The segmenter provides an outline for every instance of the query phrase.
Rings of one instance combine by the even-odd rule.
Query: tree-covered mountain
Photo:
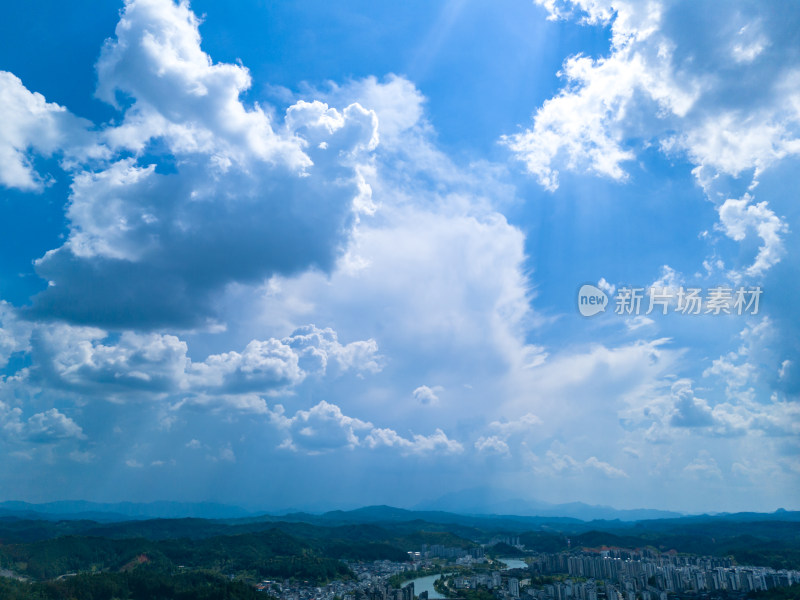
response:
[[[165,598],[204,598],[201,588],[212,589],[227,598],[249,598],[250,588],[230,585],[230,576],[250,582],[265,578],[318,582],[353,576],[344,560],[408,560],[408,552],[434,545],[466,549],[484,545],[490,554],[503,556],[587,550],[606,547],[641,548],[701,555],[732,556],[737,563],[800,569],[800,524],[793,513],[763,515],[743,514],[739,520],[733,515],[697,517],[634,522],[559,520],[511,516],[465,516],[452,513],[406,511],[389,507],[370,507],[364,510],[313,515],[265,516],[230,519],[173,518],[100,522],[89,519],[62,520],[0,517],[0,567],[29,579],[32,583],[19,583],[0,577],[0,598],[140,598],[145,590],[162,590]],[[516,537],[523,549],[513,546]]]

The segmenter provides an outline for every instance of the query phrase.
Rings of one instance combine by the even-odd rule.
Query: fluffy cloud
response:
[[[351,246],[330,277],[310,272],[296,278],[276,278],[265,292],[256,319],[264,319],[263,315],[292,324],[310,317],[341,323],[341,327],[354,332],[380,332],[381,349],[394,358],[389,370],[411,368],[418,380],[436,380],[444,389],[453,390],[487,372],[495,373],[540,362],[545,355],[539,347],[526,345],[523,337],[530,314],[528,283],[521,269],[524,258],[522,234],[497,213],[467,217],[453,210],[432,211],[414,207],[383,207],[372,218],[363,220],[354,232]],[[462,361],[455,374],[441,380],[432,370],[446,357],[457,357]]]
[[[511,455],[511,449],[509,444],[514,437],[516,440],[529,438],[534,431],[541,434],[541,429],[536,426],[542,425],[542,420],[536,415],[532,413],[527,413],[517,418],[506,421],[491,421],[487,427],[492,434],[479,437],[474,444],[475,449],[481,453],[485,453],[505,455]]]
[[[611,478],[629,478],[628,474],[623,470],[608,463],[600,460],[593,456],[592,456],[585,460],[584,465],[589,468],[594,469],[600,472],[604,475]]]
[[[102,149],[93,143],[90,123],[73,115],[65,108],[57,104],[48,102],[41,94],[29,91],[16,75],[0,70],[0,111],[4,124],[0,134],[0,185],[27,191],[40,191],[50,180],[49,176],[38,173],[33,166],[32,159],[34,155],[49,156],[59,153],[66,162],[103,154]]]
[[[392,448],[405,455],[413,454],[418,455],[434,453],[452,454],[463,452],[463,446],[458,442],[449,438],[442,430],[437,428],[434,433],[428,436],[413,434],[410,439],[402,436],[392,429],[375,427],[372,423],[344,415],[339,406],[323,401],[307,410],[299,410],[291,417],[286,417],[284,408],[279,404],[270,414],[270,419],[277,427],[285,432],[286,437],[280,447],[309,454],[318,454],[338,449],[362,447],[371,449],[382,448]]]
[[[761,365],[779,364],[773,349],[776,332],[770,319],[763,318],[746,326],[739,334],[740,348],[711,361],[711,366],[703,371],[702,376],[713,384],[709,391],[725,390],[716,394],[717,398],[701,398],[696,395],[691,380],[684,378],[672,381],[667,377],[656,377],[650,385],[627,397],[627,407],[620,411],[622,422],[626,429],[644,431],[646,441],[658,443],[695,436],[718,438],[757,436],[779,440],[796,434],[800,429],[800,407],[797,402],[778,393],[764,394],[763,386],[774,382],[761,380],[763,372],[770,370]]]
[[[661,338],[649,341],[641,340],[617,346],[608,346],[597,344],[579,351],[562,351],[543,364],[527,371],[517,377],[517,386],[508,403],[507,410],[521,411],[535,405],[537,409],[537,417],[549,424],[554,420],[573,420],[578,406],[591,419],[606,415],[610,405],[618,406],[617,401],[624,402],[651,394],[654,386],[677,367],[681,351],[671,346],[669,339]],[[534,421],[536,417],[532,415],[528,418]]]
[[[275,466],[345,481],[347,475],[395,459],[402,471],[427,461],[436,468],[420,474],[440,482],[439,457],[471,477],[486,476],[463,457],[496,466],[500,477],[510,476],[528,457],[544,480],[564,482],[585,499],[588,484],[618,500],[659,470],[700,474],[715,458],[694,459],[699,445],[723,449],[754,444],[789,446],[800,431],[797,407],[784,396],[757,394],[765,371],[781,382],[793,377],[794,355],[768,355],[741,339],[745,351],[714,350],[709,361],[688,366],[694,352],[667,338],[610,343],[600,320],[575,332],[565,314],[546,318],[533,309],[536,289],[526,248],[547,250],[546,238],[526,240],[528,209],[519,206],[505,166],[478,162],[460,166],[437,148],[421,91],[403,76],[370,77],[297,95],[283,115],[251,100],[259,88],[243,65],[215,63],[202,49],[197,19],[185,2],[130,0],[98,63],[98,97],[117,108],[115,118],[97,131],[9,78],[4,108],[20,122],[0,143],[9,158],[4,184],[39,190],[48,179],[30,168],[37,155],[56,155],[71,179],[64,244],[39,259],[37,271],[51,283],[23,315],[48,321],[26,322],[0,306],[0,363],[23,369],[0,382],[2,424],[18,444],[76,443],[90,436],[102,464],[112,420],[122,424],[107,458],[132,467],[166,466],[170,444],[178,461],[231,472],[273,460]],[[505,140],[543,185],[554,190],[564,170],[585,170],[621,181],[641,148],[652,147],[691,160],[719,215],[718,241],[756,242],[755,259],[742,275],[762,276],[788,254],[782,247],[787,228],[778,213],[750,191],[715,195],[724,175],[757,175],[793,152],[796,120],[787,100],[795,88],[784,62],[764,63],[781,41],[765,34],[770,25],[752,20],[749,28],[700,34],[732,41],[721,50],[734,64],[728,71],[703,62],[719,60],[715,49],[700,52],[677,25],[695,6],[592,1],[541,0],[553,18],[582,17],[586,24],[611,25],[613,49],[605,58],[571,57],[564,65],[565,89],[542,106],[529,130]],[[628,341],[663,326],[642,316],[615,332]],[[756,99],[737,93],[733,72],[768,83]],[[683,279],[667,266],[653,285],[675,288]],[[648,443],[676,443],[651,458]],[[86,141],[87,149],[69,148],[66,138]],[[34,139],[43,122],[54,137]],[[597,285],[613,296],[615,286],[603,279]],[[736,140],[715,130],[730,125]],[[419,426],[420,403],[430,424]],[[558,349],[539,345],[548,335]],[[123,439],[142,439],[132,450]],[[86,131],[62,135],[71,126]]]
[[[278,299],[278,305],[260,307],[271,323],[291,323],[311,305],[327,322],[341,322],[348,331],[370,330],[375,307],[383,307],[395,356],[423,341],[430,356],[442,356],[442,347],[477,349],[473,364],[483,371],[542,361],[540,350],[523,342],[529,299],[528,282],[522,270],[524,236],[482,197],[473,197],[475,187],[496,191],[479,173],[460,170],[429,143],[427,126],[422,120],[422,96],[409,81],[393,76],[382,83],[369,79],[335,91],[346,108],[340,111],[314,99],[300,100],[288,109],[282,124],[258,106],[244,106],[239,97],[251,82],[243,66],[216,64],[200,50],[196,19],[183,3],[133,1],[126,4],[115,38],[107,43],[98,65],[99,97],[122,108],[120,124],[101,131],[104,145],[115,154],[98,168],[75,170],[67,214],[71,228],[66,243],[37,261],[37,271],[51,283],[25,315],[62,319],[73,324],[40,324],[33,335],[34,379],[62,390],[120,401],[132,398],[167,398],[170,425],[193,408],[266,415],[285,436],[283,446],[299,453],[322,453],[356,447],[411,456],[462,453],[465,447],[438,428],[429,434],[403,433],[348,416],[336,405],[323,402],[290,416],[269,408],[262,395],[291,391],[311,376],[351,372],[361,376],[380,372],[386,364],[373,338],[342,344],[333,330],[304,325],[288,336],[255,338],[238,351],[227,351],[192,360],[187,342],[177,335],[145,331],[161,326],[174,329],[209,324],[218,311],[220,295],[273,275],[265,287],[267,302]],[[445,180],[449,190],[430,190],[420,170]],[[418,387],[416,397],[431,402],[445,387]],[[173,165],[151,164],[142,157],[162,153]],[[376,102],[381,117],[363,108],[359,102]],[[312,304],[326,296],[326,311]],[[374,151],[378,158],[369,164],[365,154]],[[289,294],[301,301],[282,304]],[[379,131],[386,148],[377,147]]]
[[[415,400],[421,404],[425,405],[436,404],[439,400],[438,394],[442,392],[443,388],[439,386],[430,387],[426,385],[422,385],[413,390],[412,394]]]
[[[295,277],[274,277],[265,288],[258,313],[241,317],[249,322],[285,322],[291,324],[310,318],[336,323],[341,329],[376,336],[387,359],[381,380],[359,392],[360,399],[371,398],[362,410],[374,424],[388,412],[399,422],[414,430],[414,406],[424,404],[432,419],[453,417],[442,413],[443,404],[456,401],[478,415],[496,408],[484,406],[483,398],[498,394],[509,373],[542,365],[547,355],[542,347],[527,343],[525,336],[534,318],[530,307],[531,287],[525,271],[524,234],[505,219],[481,193],[484,185],[479,167],[472,171],[457,168],[430,143],[421,111],[399,111],[399,94],[410,107],[419,105],[419,92],[405,80],[393,77],[382,83],[371,79],[334,90],[334,101],[345,103],[373,98],[381,141],[371,168],[362,172],[372,192],[375,211],[358,219],[347,251],[329,277],[311,272]],[[432,434],[409,434],[376,425],[360,442],[373,449],[392,449],[408,456],[436,453],[445,455],[465,452],[464,444],[440,430]],[[469,442],[479,452],[508,452],[507,435],[501,428],[484,433],[477,445],[473,436]],[[398,393],[410,378],[428,385],[419,385],[403,398]],[[532,415],[521,418],[520,427],[536,425]],[[405,144],[392,142],[392,136],[401,134]],[[384,123],[388,121],[391,133],[384,135]]]
[[[564,87],[537,110],[530,128],[502,140],[546,190],[558,188],[560,171],[588,172],[623,182],[628,176],[627,166],[649,148],[658,147],[667,156],[687,159],[696,166],[692,173],[719,210],[720,229],[735,241],[744,241],[751,231],[761,240],[751,265],[729,272],[734,279],[761,276],[782,259],[787,225],[763,200],[755,203],[750,195],[738,200],[729,198],[747,184],[736,181],[741,177],[751,182],[748,189],[753,192],[763,172],[787,157],[800,155],[800,68],[793,53],[786,51],[800,23],[795,12],[765,9],[759,5],[736,3],[724,11],[695,2],[635,2],[627,0],[534,0],[554,19],[578,19],[584,25],[611,27],[611,53],[598,59],[580,55],[567,58],[559,75],[564,79]]]
[[[722,473],[715,459],[706,451],[701,451],[697,457],[684,467],[684,472],[698,478],[705,478],[709,477],[718,478],[722,478]]]
[[[167,0],[132,0],[127,2],[113,40],[107,41],[98,64],[98,97],[122,108],[121,124],[108,126],[98,134],[107,159],[89,170],[75,164],[67,215],[71,227],[66,243],[36,261],[37,272],[51,284],[36,298],[30,314],[107,327],[151,328],[166,325],[185,328],[212,323],[217,316],[213,299],[231,282],[257,282],[276,273],[289,274],[315,267],[328,272],[346,244],[355,215],[353,202],[368,203],[368,192],[359,173],[359,165],[378,142],[376,115],[353,102],[341,111],[317,101],[301,101],[289,107],[281,124],[257,104],[247,107],[239,97],[252,83],[244,66],[216,63],[201,49],[198,22],[186,3],[176,4]],[[36,114],[62,113],[35,96],[42,108]],[[44,116],[37,127],[58,131]]]
[[[745,360],[742,362],[739,352],[731,352],[712,361],[712,366],[703,371],[703,377],[708,377],[713,375],[717,377],[726,384],[726,394],[729,398],[742,397],[743,392],[746,396],[753,395],[744,389],[749,383],[751,378],[756,372],[755,366]]]
[[[703,377],[716,377],[720,383],[724,383],[726,397],[730,400],[751,400],[754,394],[753,388],[764,371],[771,371],[779,365],[780,359],[775,352],[775,342],[780,337],[770,317],[764,317],[757,321],[749,323],[738,333],[739,347],[735,350],[727,353],[712,361],[712,365],[703,371]]]
[[[475,447],[479,452],[484,453],[509,454],[510,450],[508,444],[504,440],[497,436],[481,436],[474,444]]]
[[[107,333],[98,329],[58,325],[38,327],[32,337],[33,354],[37,358],[36,365],[43,377],[56,385],[77,391],[113,395],[122,392],[167,392],[180,387],[184,373],[189,363],[186,344],[173,335],[124,333],[114,342],[109,340],[106,344]]]
[[[287,338],[282,341],[295,351],[300,358],[301,364],[307,371],[319,371],[324,372],[329,369],[339,372],[345,372],[351,370],[361,373],[378,373],[382,368],[383,359],[378,353],[378,347],[376,341],[372,339],[352,342],[344,345],[339,342],[337,333],[331,328],[320,329],[313,325],[307,325],[297,329]],[[312,363],[309,367],[305,367],[305,362]]]
[[[237,397],[234,403],[244,410],[263,405],[262,400],[253,401],[248,393],[286,390],[299,384],[308,376],[335,375],[347,373],[377,373],[380,369],[381,358],[375,340],[358,341],[341,345],[334,330],[305,326],[284,339],[251,340],[243,350],[210,355],[204,361],[192,361],[188,356],[188,344],[174,335],[126,331],[116,337],[101,329],[63,325],[37,325],[32,335],[31,352],[35,362],[33,373],[35,377],[55,387],[111,399],[138,398],[147,393],[159,396],[178,393],[199,395],[188,404],[204,404],[208,402],[207,394],[219,394],[226,398]]]
[[[542,424],[542,420],[537,415],[530,413],[526,413],[518,418],[508,421],[494,421],[489,424],[489,428],[499,432],[503,436],[507,437],[514,434],[523,433],[527,433],[534,427]]]
[[[721,227],[727,236],[737,241],[743,241],[747,236],[749,232],[755,233],[761,241],[761,245],[752,264],[743,271],[746,276],[760,276],[780,260],[785,253],[781,234],[788,232],[788,226],[767,206],[767,202],[751,204],[752,197],[748,194],[740,199],[728,199],[718,207]]]
[[[679,78],[670,68],[672,46],[668,43],[653,43],[659,22],[660,8],[626,3],[576,3],[575,8],[588,11],[584,21],[591,24],[612,24],[612,54],[608,57],[595,60],[580,55],[567,58],[560,74],[568,84],[556,97],[545,102],[535,115],[533,127],[521,133],[503,138],[506,144],[546,189],[555,190],[558,186],[559,169],[561,165],[570,170],[588,170],[597,174],[620,180],[627,178],[621,163],[635,159],[633,151],[624,145],[630,132],[626,128],[633,112],[639,110],[640,94],[645,100],[645,110],[684,115],[695,101],[697,84],[690,78]],[[541,2],[554,18],[570,18],[569,3]]]
[[[695,397],[690,381],[686,380],[681,380],[672,385],[672,396],[674,399],[674,412],[671,417],[670,424],[677,427],[702,427],[711,425],[713,421],[712,413],[706,401]]]
[[[215,64],[200,46],[199,21],[186,3],[158,0],[128,0],[116,29],[116,37],[106,42],[97,65],[98,80],[97,97],[115,106],[128,99],[134,102],[126,111],[122,124],[104,133],[112,146],[141,152],[152,138],[163,138],[175,154],[201,154],[224,169],[232,162],[246,163],[261,161],[287,163],[292,168],[303,168],[311,165],[311,159],[302,152],[302,141],[274,132],[269,117],[258,105],[248,111],[238,98],[251,84],[249,73],[242,65]]]
[[[305,375],[299,364],[299,357],[289,346],[276,339],[250,341],[242,353],[233,351],[210,356],[204,362],[192,365],[190,372],[190,381],[193,386],[202,389],[214,389],[241,393],[290,386],[299,383]]]
[[[227,393],[262,391],[297,385],[308,375],[341,374],[350,371],[360,374],[380,372],[382,359],[378,352],[377,344],[374,340],[358,341],[343,345],[339,343],[337,334],[331,328],[319,329],[311,324],[298,329],[285,339],[252,340],[242,353],[232,352],[210,356],[201,363],[193,363],[189,369],[189,385],[194,388]]]
[[[54,408],[41,413],[38,413],[29,418],[24,428],[24,435],[26,439],[35,442],[43,443],[72,438],[81,439],[85,438],[82,429],[71,419]]]
[[[82,440],[86,438],[81,427],[73,420],[55,408],[31,415],[27,420],[23,418],[21,408],[11,408],[0,400],[0,431],[2,431],[7,442],[29,442],[35,444],[51,444],[66,440]]]
[[[321,402],[308,410],[300,410],[291,418],[283,416],[280,405],[272,417],[289,436],[281,446],[295,450],[301,449],[311,454],[344,447],[353,448],[359,445],[358,432],[373,428],[370,423],[344,415],[339,407],[322,400]]]
[[[395,430],[383,428],[374,428],[365,439],[365,443],[371,448],[389,447],[398,449],[403,454],[458,454],[464,451],[463,445],[457,441],[449,438],[441,429],[437,428],[434,433],[428,436],[413,433],[410,439],[402,437]]]
[[[742,5],[722,13],[713,8],[688,2],[570,1],[536,0],[555,20],[580,16],[585,24],[611,26],[611,55],[597,60],[577,55],[566,60],[562,74],[568,85],[536,113],[533,128],[505,140],[546,188],[557,188],[558,164],[570,169],[587,169],[619,180],[626,176],[621,163],[634,157],[631,139],[651,136],[662,141],[666,150],[682,149],[696,165],[735,175],[747,169],[763,170],[782,157],[800,152],[800,110],[795,100],[800,84],[797,68],[790,53],[781,52],[780,41],[793,35],[797,16]],[[769,30],[773,41],[769,44],[761,30]],[[713,16],[714,26],[706,25]]]
[[[583,461],[579,461],[567,454],[561,454],[552,450],[548,450],[546,454],[546,466],[534,468],[536,470],[544,473],[571,474],[584,473],[587,469],[598,472],[607,477],[612,478],[629,478],[628,474],[623,470],[608,463],[600,460],[596,456],[591,456]]]
[[[17,352],[24,352],[30,350],[30,338],[32,327],[30,323],[18,319],[16,312],[6,301],[0,301],[0,369],[6,366],[11,355]]]
[[[620,69],[618,64],[605,62],[597,67],[606,81],[601,81],[599,90],[587,80],[587,74],[592,72],[592,60],[584,57],[577,57],[567,61],[563,70],[568,78],[586,86],[583,94],[565,92],[553,99],[546,101],[536,114],[533,129],[503,139],[518,158],[524,161],[529,172],[537,177],[540,184],[552,191],[559,187],[558,171],[553,165],[558,159],[571,170],[585,169],[616,179],[624,179],[626,174],[620,163],[634,159],[633,151],[622,149],[622,132],[610,132],[605,119],[616,120],[626,113],[626,104],[632,94],[636,83],[643,73],[640,69]],[[612,80],[619,86],[609,93],[609,84]]]

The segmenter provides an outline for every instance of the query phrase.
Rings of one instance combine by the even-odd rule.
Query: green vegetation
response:
[[[651,548],[658,552],[673,550],[685,554],[733,556],[739,564],[753,563],[782,568],[800,568],[800,521],[769,518],[742,520],[700,517],[646,521],[633,524],[613,521],[588,524],[572,520],[552,521],[546,526],[531,518],[487,517],[480,518],[446,515],[447,522],[433,522],[414,517],[428,513],[409,513],[409,520],[400,520],[390,512],[385,520],[342,523],[343,515],[298,515],[296,520],[279,520],[273,517],[230,521],[218,521],[202,519],[156,519],[103,524],[85,520],[55,522],[30,519],[0,518],[0,544],[23,544],[71,536],[100,538],[117,540],[144,538],[148,540],[201,539],[279,531],[304,542],[313,552],[331,558],[369,560],[379,558],[402,561],[406,551],[420,549],[423,544],[467,548],[487,542],[497,535],[518,534],[523,545],[535,552],[559,552],[568,550],[567,537],[571,540],[571,549],[609,547],[634,548]],[[503,546],[503,555],[516,556],[519,552]],[[525,531],[525,526],[538,529]]]
[[[520,534],[520,543],[527,548],[537,552],[555,553],[567,550],[567,538],[562,534],[556,534],[548,532],[531,531]]]
[[[445,578],[440,578],[435,580],[433,584],[434,590],[446,597],[455,597],[455,595],[446,584]]]
[[[748,595],[748,599],[759,600],[800,600],[800,586],[796,584],[790,587],[783,587],[765,591],[753,592]]]
[[[316,584],[354,576],[343,560],[377,560],[408,561],[407,550],[420,550],[423,544],[467,549],[512,531],[513,521],[503,517],[502,528],[481,527],[493,521],[489,518],[471,525],[422,521],[326,522],[319,516],[309,516],[309,522],[265,518],[230,521],[195,519],[156,519],[103,524],[85,520],[59,521],[7,518],[0,519],[0,566],[31,579],[30,583],[0,577],[0,598],[12,600],[164,600],[173,599],[252,598],[255,592],[250,585],[263,578],[300,581]],[[608,529],[559,531],[551,529],[518,533],[521,542],[535,552],[556,552],[600,547],[639,548],[703,555],[730,556],[740,564],[800,569],[800,521],[765,521],[737,522],[726,520],[678,519],[628,524],[609,522],[600,524]],[[465,568],[439,565],[429,570],[400,573],[388,582],[397,587],[416,577],[445,572],[465,572]],[[488,590],[449,590],[440,579],[433,587],[444,595],[462,600],[488,600]],[[788,590],[774,590],[752,598],[760,600],[798,600],[799,587]],[[501,542],[487,551],[489,557],[517,557],[528,554]],[[566,575],[532,577],[531,585],[542,586]],[[497,569],[497,564],[473,565],[472,572]]]
[[[486,555],[491,558],[507,557],[512,558],[522,557],[531,554],[505,543],[501,542],[492,546],[486,551]]]
[[[800,569],[800,521],[766,521],[744,522],[713,521],[685,523],[673,520],[640,523],[626,530],[604,531],[593,530],[572,536],[572,548],[598,548],[603,546],[625,548],[652,548],[659,552],[674,551],[683,554],[721,556],[731,556],[739,564],[751,564],[776,568]],[[543,546],[544,539],[541,535],[537,541]],[[529,534],[521,534],[521,541]]]
[[[309,544],[277,530],[234,536],[220,536],[199,540],[186,539],[153,541],[139,538],[119,540],[70,536],[31,543],[0,546],[0,565],[36,580],[51,579],[68,573],[114,571],[124,570],[137,560],[166,569],[181,566],[195,570],[199,569],[220,573],[250,572],[259,577],[293,578],[320,582],[351,575],[346,565],[335,558],[318,551]],[[355,545],[353,555],[384,558],[383,548],[370,545],[359,547]],[[339,554],[348,554],[343,548],[339,548]],[[397,549],[387,553],[394,558]]]
[[[763,548],[764,544],[760,544],[761,548],[746,548],[730,549],[728,552],[735,560],[738,564],[768,566],[777,570],[784,569],[792,569],[796,570],[800,569],[800,550],[788,548]]]
[[[552,584],[556,582],[562,581],[568,578],[572,579],[574,581],[579,581],[585,579],[567,575],[568,574],[558,574],[556,575],[542,575],[530,577],[530,585],[536,587],[540,587],[547,584]]]
[[[180,573],[171,573],[150,567],[141,567],[129,573],[117,573],[85,574],[39,583],[26,583],[0,577],[0,598],[7,600],[222,600],[255,600],[262,597],[254,588],[241,582],[232,581],[217,574],[199,571]]]
[[[432,545],[439,545],[467,549],[478,546],[478,544],[470,540],[449,532],[419,530],[404,535],[393,537],[392,542],[408,551],[418,551],[423,544]]]
[[[495,596],[488,590],[484,588],[479,588],[477,589],[472,589],[460,590],[460,596],[466,600],[496,600]]]

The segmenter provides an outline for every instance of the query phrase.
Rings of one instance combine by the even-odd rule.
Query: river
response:
[[[527,569],[528,565],[522,560],[514,558],[505,558],[501,557],[496,560],[506,563],[506,568],[502,570],[515,569]]]
[[[418,578],[411,581],[414,585],[414,591],[415,595],[419,595],[422,591],[427,591],[429,600],[442,600],[446,598],[435,590],[433,585],[435,580],[442,576],[438,574]],[[521,568],[527,568],[528,566],[524,561],[513,558],[498,558],[499,561],[505,563],[506,567],[502,570]]]
[[[428,591],[428,598],[432,600],[440,600],[446,597],[436,591],[433,586],[434,581],[442,576],[438,574],[431,575],[422,577],[412,580],[414,587],[414,594],[417,595],[424,591]]]

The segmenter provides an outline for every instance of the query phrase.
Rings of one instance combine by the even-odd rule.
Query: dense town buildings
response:
[[[678,556],[674,553],[660,554],[651,550],[637,551],[610,549],[597,552],[577,552],[543,553],[528,557],[525,569],[503,569],[500,563],[487,564],[483,548],[464,549],[432,545],[408,554],[413,561],[406,563],[383,561],[347,563],[357,578],[352,580],[334,581],[325,586],[313,586],[305,582],[263,582],[258,588],[283,600],[426,600],[428,592],[414,589],[413,582],[394,588],[388,583],[391,576],[437,565],[455,571],[445,579],[454,597],[466,590],[486,589],[500,600],[665,600],[692,597],[712,598],[722,593],[742,597],[747,593],[800,584],[800,571],[776,570],[768,567],[736,565],[727,557]]]

